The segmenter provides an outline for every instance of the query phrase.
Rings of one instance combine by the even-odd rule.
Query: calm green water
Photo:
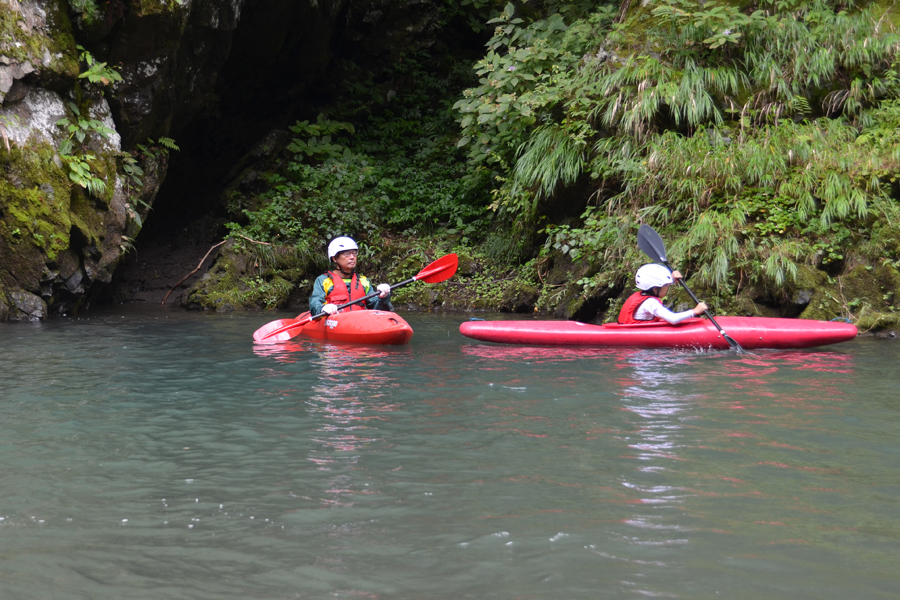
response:
[[[254,352],[250,333],[267,321],[292,315],[201,315],[158,309],[0,327],[0,599],[280,599],[297,598],[460,599],[703,598],[834,599],[900,598],[900,342],[866,339],[814,351],[777,351],[748,354],[509,347],[473,342],[457,333],[463,315],[407,315],[417,334],[407,348],[330,346],[306,341]]]

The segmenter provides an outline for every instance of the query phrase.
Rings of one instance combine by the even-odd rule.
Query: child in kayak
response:
[[[355,273],[358,253],[358,247],[353,239],[341,236],[331,241],[328,247],[328,256],[333,268],[331,271],[319,276],[314,283],[309,303],[311,316],[325,313],[330,315],[337,312],[337,306],[363,297],[372,292],[371,285],[366,277]],[[389,299],[391,291],[390,285],[383,283],[377,286],[378,296],[369,299],[346,308],[345,310],[362,310],[369,309],[393,311],[393,307]]]
[[[636,285],[640,291],[636,292],[627,298],[620,312],[618,319],[618,324],[629,324],[666,321],[671,324],[675,324],[692,317],[698,316],[708,309],[707,305],[701,301],[693,309],[677,313],[672,312],[663,305],[661,300],[667,293],[674,280],[682,278],[681,274],[677,271],[670,272],[666,267],[656,264],[648,264],[639,268],[635,277]]]

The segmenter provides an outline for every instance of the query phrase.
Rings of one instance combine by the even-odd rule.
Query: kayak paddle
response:
[[[271,322],[256,330],[253,335],[254,342],[260,343],[265,342],[269,343],[283,341],[299,333],[299,328],[308,323],[328,315],[324,312],[313,316],[308,316],[301,319],[282,319]],[[458,258],[456,254],[449,254],[438,259],[422,269],[418,274],[409,279],[391,286],[391,290],[401,287],[416,281],[421,281],[425,283],[437,283],[447,280],[455,274],[458,266]],[[367,300],[379,295],[378,290],[359,299],[336,306],[339,310]],[[270,340],[274,337],[286,332],[291,333],[294,329],[298,331],[285,338]]]
[[[656,231],[648,225],[643,224],[639,227],[638,236],[638,245],[641,251],[645,253],[651,260],[660,262],[671,271],[673,270],[666,258],[666,249],[663,241]],[[730,336],[726,334],[712,316],[707,309],[704,313],[730,345],[732,349],[739,353],[743,353],[744,351],[740,344]],[[681,277],[678,282],[696,303],[700,304],[700,301],[686,284]]]

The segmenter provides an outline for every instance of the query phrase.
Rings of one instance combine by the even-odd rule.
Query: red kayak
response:
[[[676,325],[665,323],[645,323],[630,325],[609,324],[593,325],[572,321],[472,321],[461,323],[460,332],[465,336],[483,341],[513,344],[538,345],[673,348],[729,349],[729,344],[709,320],[701,318],[690,318]],[[857,336],[857,328],[850,323],[780,318],[723,316],[715,318],[724,331],[745,349],[780,349],[803,348],[833,344],[850,340]]]
[[[396,345],[408,343],[413,333],[412,327],[401,317],[393,312],[373,310],[352,310],[317,319],[297,328],[281,333],[268,339],[269,343],[286,341],[297,335],[304,335],[311,338],[337,342],[346,342],[371,345]],[[274,330],[294,321],[308,318],[310,313],[306,312],[293,319],[275,321],[257,331],[260,338],[267,333],[267,328]]]

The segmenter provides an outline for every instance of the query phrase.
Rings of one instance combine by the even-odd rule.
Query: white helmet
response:
[[[645,291],[649,290],[655,287],[660,287],[672,284],[673,280],[671,273],[666,267],[656,264],[648,264],[639,268],[635,276],[635,281],[638,288]]]
[[[329,260],[333,259],[338,253],[347,250],[358,250],[358,247],[355,241],[349,237],[342,236],[334,239],[328,244],[328,256]]]

